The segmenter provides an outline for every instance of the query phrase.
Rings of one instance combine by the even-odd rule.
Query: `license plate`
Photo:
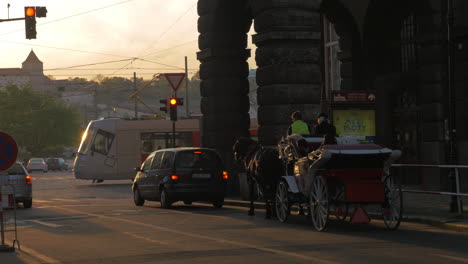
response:
[[[192,178],[211,178],[211,174],[207,173],[194,173],[193,175],[192,173]]]

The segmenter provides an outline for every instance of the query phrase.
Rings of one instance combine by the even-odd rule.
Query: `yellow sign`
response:
[[[375,140],[375,110],[333,110],[333,123],[336,128],[338,136],[351,136],[356,137],[363,143],[373,143]]]

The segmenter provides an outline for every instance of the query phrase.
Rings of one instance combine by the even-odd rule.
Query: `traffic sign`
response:
[[[16,161],[18,152],[18,148],[16,143],[14,139],[9,135],[5,133],[1,132],[0,133],[0,171],[2,171],[6,170],[12,166]]]
[[[174,91],[174,92],[178,92],[177,91],[185,77],[186,76],[185,73],[165,73],[164,75],[170,84]]]

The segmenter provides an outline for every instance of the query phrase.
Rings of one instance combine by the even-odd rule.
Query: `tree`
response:
[[[81,131],[79,122],[80,118],[76,110],[68,106],[49,95],[33,91],[29,85],[19,88],[14,85],[8,85],[5,90],[0,91],[0,130],[10,134],[14,137],[20,147],[35,155],[39,156],[46,155],[64,146],[77,145]]]

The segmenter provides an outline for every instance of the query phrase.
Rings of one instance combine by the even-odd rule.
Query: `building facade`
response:
[[[275,145],[284,134],[290,122],[290,112],[300,110],[308,121],[313,121],[320,111],[329,111],[330,91],[375,91],[377,96],[376,111],[376,143],[403,150],[402,163],[437,164],[459,163],[468,164],[468,145],[467,98],[468,75],[464,73],[468,68],[468,2],[461,0],[397,0],[393,1],[371,0],[242,0],[234,1],[212,0],[199,0],[198,5],[199,18],[198,29],[200,33],[198,58],[201,62],[200,70],[205,134],[212,135],[204,141],[205,145],[225,152],[227,157],[232,143],[246,132],[248,91],[246,81],[248,74],[247,58],[251,55],[247,47],[247,34],[252,23],[256,32],[252,39],[257,47],[255,57],[257,65],[259,139],[262,145]],[[405,174],[405,183],[421,185],[428,189],[449,189],[450,181],[446,171],[434,169],[416,169]],[[464,188],[468,189],[468,179],[464,176]],[[448,37],[451,32],[453,37],[449,43]]]

